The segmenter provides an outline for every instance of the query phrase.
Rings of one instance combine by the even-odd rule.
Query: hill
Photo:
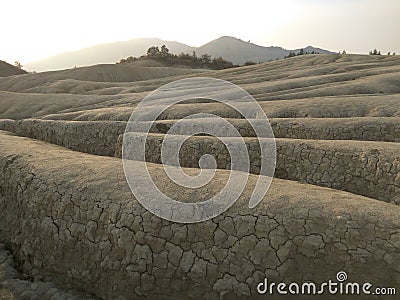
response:
[[[242,65],[247,61],[260,62],[264,62],[281,58],[289,54],[289,52],[297,52],[301,49],[289,50],[275,46],[267,47],[261,46],[232,37],[227,36],[223,36],[197,48],[196,51],[199,55],[207,53],[215,57],[221,56],[234,63]],[[314,51],[320,54],[331,54],[332,52],[318,48],[308,46],[303,50],[310,53]]]
[[[234,64],[243,64],[247,61],[264,62],[284,57],[291,52],[297,52],[301,49],[288,50],[281,47],[267,47],[261,46],[232,37],[225,36],[214,40],[197,48],[189,46],[185,44],[174,41],[168,41],[155,38],[141,38],[118,42],[96,45],[91,47],[69,52],[65,52],[45,59],[29,63],[25,63],[25,67],[29,70],[39,72],[64,69],[97,64],[116,63],[122,58],[132,56],[137,57],[146,54],[148,47],[155,46],[161,47],[164,43],[171,53],[177,54],[184,53],[192,54],[193,50],[199,55],[208,54],[213,57],[217,57],[221,56]],[[303,49],[307,52],[315,51],[321,54],[330,54],[333,52],[309,46]]]
[[[4,61],[1,61],[0,59],[0,77],[4,77],[16,75],[24,74],[28,73],[26,71],[16,67]]]
[[[193,48],[180,42],[162,40],[157,38],[137,38],[125,41],[101,44],[86,48],[74,51],[66,52],[37,61],[25,64],[26,68],[30,70],[34,70],[39,72],[72,68],[75,66],[79,67],[100,64],[115,63],[124,57],[133,56],[140,56],[144,54],[150,46],[156,45],[160,46],[164,44],[174,53],[187,52],[191,52]]]

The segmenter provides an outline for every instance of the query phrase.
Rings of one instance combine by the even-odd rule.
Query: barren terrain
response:
[[[244,299],[257,297],[256,285],[266,277],[275,282],[325,281],[336,278],[338,271],[345,271],[352,282],[371,282],[375,286],[400,288],[400,56],[330,54],[326,55],[306,55],[250,66],[217,71],[131,65],[104,65],[0,78],[0,299],[168,299]],[[179,224],[160,219],[143,208],[132,194],[125,179],[121,161],[122,136],[131,113],[141,99],[160,86],[174,80],[197,76],[223,79],[239,85],[256,99],[268,117],[276,139],[277,159],[275,175],[270,189],[256,209],[249,209],[247,204],[260,171],[260,154],[254,132],[244,118],[230,107],[204,99],[191,99],[165,110],[151,129],[146,159],[148,168],[167,192],[181,201],[197,200],[219,191],[226,181],[230,167],[229,155],[214,136],[189,137],[180,153],[181,162],[187,173],[197,173],[199,158],[206,153],[214,154],[219,170],[210,185],[197,193],[179,189],[167,180],[160,161],[160,146],[169,129],[180,119],[195,113],[212,113],[223,117],[239,130],[249,150],[251,164],[249,180],[240,199],[223,214],[211,220],[194,224]],[[206,119],[192,119],[182,126],[196,126],[215,121]],[[326,295],[318,299],[335,299]]]

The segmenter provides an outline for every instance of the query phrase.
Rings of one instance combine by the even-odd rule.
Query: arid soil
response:
[[[253,299],[258,297],[256,286],[266,277],[273,282],[333,281],[339,271],[345,271],[352,282],[370,282],[375,286],[400,288],[400,56],[333,55],[307,55],[251,66],[218,71],[158,67],[106,65],[0,78],[0,299]],[[268,117],[276,139],[277,158],[275,175],[270,189],[256,209],[249,209],[248,202],[260,171],[260,150],[254,131],[238,112],[225,105],[204,99],[190,99],[165,110],[151,128],[146,153],[147,167],[167,193],[181,201],[199,201],[220,191],[229,176],[230,156],[215,137],[200,135],[189,138],[179,153],[182,165],[188,174],[197,174],[199,158],[206,153],[214,155],[219,169],[212,181],[203,189],[192,191],[178,187],[168,180],[160,160],[160,146],[169,129],[179,120],[194,113],[213,113],[225,118],[240,132],[248,148],[251,165],[245,190],[236,203],[221,215],[211,220],[194,224],[180,224],[161,219],[144,209],[131,192],[125,178],[121,160],[122,138],[131,113],[140,101],[153,90],[171,81],[196,76],[223,79],[239,85],[255,98]],[[214,123],[215,119],[186,119],[182,126],[193,127]],[[323,295],[315,299],[338,299],[333,296]],[[138,129],[131,133],[139,138],[144,134]]]

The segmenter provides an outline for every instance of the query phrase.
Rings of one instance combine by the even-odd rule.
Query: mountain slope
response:
[[[264,62],[284,57],[291,51],[298,52],[300,49],[292,50],[288,50],[281,47],[267,47],[261,46],[232,37],[225,36],[214,40],[202,46],[195,48],[179,42],[162,40],[155,38],[144,38],[134,39],[127,41],[96,45],[91,47],[69,52],[65,52],[39,61],[29,63],[25,63],[26,69],[38,72],[65,69],[69,68],[99,64],[116,63],[122,58],[133,56],[138,57],[146,53],[149,46],[161,46],[165,44],[171,53],[178,54],[182,52],[191,54],[194,50],[199,56],[206,53],[213,57],[217,57],[221,56],[235,64],[243,64],[247,61]],[[331,54],[332,52],[309,46],[303,50],[310,52],[314,51],[323,54]]]
[[[227,36],[223,36],[197,48],[196,51],[199,55],[207,53],[215,57],[221,56],[230,61],[236,64],[244,64],[246,61],[263,62],[285,57],[290,51],[297,52],[301,49],[289,50],[279,47],[267,47],[261,46],[232,37]],[[315,51],[321,54],[330,54],[333,52],[309,46],[303,49],[304,51],[309,52]]]
[[[18,68],[4,61],[1,61],[0,59],[0,77],[4,77],[16,75],[24,74],[28,73],[26,71]]]
[[[155,45],[158,46],[165,44],[173,53],[188,52],[192,51],[192,47],[175,41],[167,41],[156,38],[139,38],[126,41],[102,44],[74,51],[66,52],[41,60],[25,64],[26,68],[30,70],[41,71],[47,71],[71,68],[75,66],[86,66],[105,63],[113,63],[117,62],[122,58],[130,56],[140,56],[146,53],[148,48]]]

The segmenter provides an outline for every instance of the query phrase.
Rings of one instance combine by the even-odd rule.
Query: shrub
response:
[[[375,48],[375,49],[369,52],[369,55],[381,55],[381,52],[379,51]]]

